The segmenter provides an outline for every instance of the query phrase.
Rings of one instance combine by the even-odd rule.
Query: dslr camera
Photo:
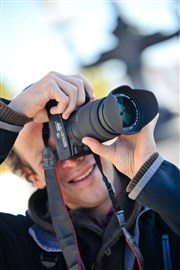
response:
[[[56,146],[58,154],[60,160],[65,160],[91,153],[90,149],[82,143],[82,137],[89,136],[97,139],[101,142],[105,142],[114,138],[122,134],[132,134],[137,133],[154,118],[158,111],[158,103],[153,93],[146,90],[132,89],[128,86],[120,86],[113,90],[105,97],[90,102],[88,98],[85,103],[72,113],[67,120],[63,120],[61,114],[55,115],[50,114],[50,108],[56,104],[55,99],[48,102],[46,107],[48,112],[49,120]]]

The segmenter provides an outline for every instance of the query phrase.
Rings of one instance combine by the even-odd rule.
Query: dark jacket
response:
[[[146,270],[178,270],[180,263],[180,176],[179,171],[175,166],[159,157],[142,177],[138,183],[130,183],[132,189],[129,195],[126,190],[122,190],[124,206],[127,220],[127,227],[136,240],[143,256]],[[45,226],[52,223],[47,210],[38,206],[45,206],[47,201],[46,190],[35,192],[30,201],[28,211],[25,216],[20,215],[16,216],[4,213],[0,213],[0,269],[5,270],[25,270],[58,269],[65,270],[67,269],[62,252],[51,227]],[[69,211],[76,231],[79,249],[86,270],[94,269],[99,270],[119,270],[123,269],[130,270],[134,270],[139,269],[133,253],[127,245],[115,214],[111,213],[108,223],[104,226],[99,224],[97,220],[93,220],[84,210],[77,211]],[[0,129],[0,158],[1,162],[5,159],[17,136],[17,131],[12,132],[10,127],[10,132],[5,129]],[[36,200],[42,203],[37,205]]]
[[[5,270],[36,270],[47,269],[46,266],[53,266],[49,269],[56,269],[67,270],[67,268],[61,251],[47,251],[48,244],[43,246],[43,241],[40,241],[41,237],[37,234],[37,238],[32,238],[28,231],[33,224],[32,220],[27,213],[26,217],[21,215],[15,216],[1,212],[0,217],[0,269]],[[84,215],[80,215],[73,218],[78,238],[79,247],[82,259],[87,270],[94,269],[98,270],[121,269],[133,270],[138,269],[137,263],[132,252],[126,244],[120,228],[115,217],[112,217],[106,229],[102,228],[90,219]],[[162,220],[158,214],[151,210],[147,209],[140,213],[134,227],[131,228],[131,233],[135,234],[137,240],[139,239],[139,247],[143,256],[146,270],[162,270],[167,269],[178,270],[180,263],[180,239]],[[50,231],[46,238],[52,238]],[[125,263],[126,268],[123,267]]]

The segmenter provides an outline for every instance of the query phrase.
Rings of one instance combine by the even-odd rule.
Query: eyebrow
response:
[[[17,157],[20,161],[22,165],[22,168],[20,168],[22,171],[23,167],[29,168],[32,172],[33,173],[28,174],[28,176],[32,175],[34,172],[34,174],[38,174],[26,160],[24,160],[23,156],[19,155],[19,154],[13,146],[13,150],[16,156],[16,159]]]

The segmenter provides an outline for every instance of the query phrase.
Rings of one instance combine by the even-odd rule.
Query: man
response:
[[[172,164],[166,161],[158,154],[154,140],[153,133],[158,116],[140,132],[133,135],[121,135],[110,145],[102,144],[92,138],[83,138],[83,143],[88,145],[93,152],[100,156],[104,175],[115,188],[115,198],[120,204],[125,213],[126,223],[125,228],[120,224],[100,171],[92,154],[66,160],[56,160],[56,172],[60,183],[63,199],[74,226],[80,255],[82,262],[81,269],[116,269],[143,269],[141,253],[144,261],[144,269],[178,269],[180,261],[179,251],[180,245],[180,207],[180,178],[179,170]],[[2,99],[0,104],[1,112],[0,116],[1,122],[1,162],[5,159],[12,147],[8,160],[15,171],[19,171],[38,189],[29,200],[29,206],[26,216],[14,216],[1,213],[0,218],[0,263],[1,269],[44,269],[48,268],[57,269],[67,269],[66,251],[60,246],[52,224],[53,217],[50,216],[49,205],[46,192],[46,184],[44,172],[42,165],[42,153],[44,146],[42,135],[43,122],[48,121],[45,105],[49,100],[54,99],[59,103],[50,110],[52,114],[62,114],[63,119],[68,119],[69,115],[79,106],[85,102],[85,90],[89,94],[90,99],[94,99],[93,90],[88,81],[81,75],[68,76],[55,72],[51,72],[39,81],[29,87],[9,102]],[[52,151],[56,153],[55,143],[51,133],[48,142]],[[125,237],[129,230],[133,236],[133,240],[129,241]],[[133,245],[134,238],[138,244],[139,248]],[[129,247],[126,242],[132,242]],[[69,257],[74,256],[70,252]]]

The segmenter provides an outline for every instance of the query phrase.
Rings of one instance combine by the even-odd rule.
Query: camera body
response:
[[[82,143],[82,137],[89,136],[98,139],[101,143],[112,139],[122,134],[133,134],[138,132],[153,119],[158,112],[158,103],[153,93],[146,90],[132,89],[128,86],[120,86],[110,92],[108,96],[103,98],[87,102],[74,111],[67,120],[62,119],[61,114],[55,115],[50,114],[50,109],[55,103],[55,101],[49,101],[46,107],[48,112],[49,120],[56,146],[58,154],[60,160],[65,160],[91,153],[90,149]]]

